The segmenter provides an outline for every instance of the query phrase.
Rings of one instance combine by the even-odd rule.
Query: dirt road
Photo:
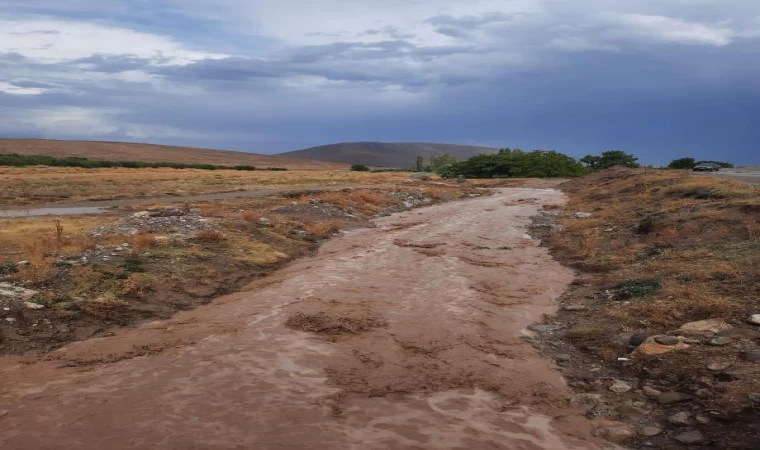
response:
[[[378,220],[378,228],[353,231],[324,245],[316,257],[305,259],[212,304],[106,338],[71,345],[51,354],[51,360],[26,365],[27,359],[0,359],[0,449],[260,449],[596,449],[603,445],[589,437],[590,424],[567,404],[568,391],[557,371],[520,337],[530,334],[524,328],[553,310],[555,300],[572,278],[571,271],[557,264],[526,233],[527,224],[539,205],[562,201],[561,194],[554,190],[503,189],[494,196],[441,205]]]

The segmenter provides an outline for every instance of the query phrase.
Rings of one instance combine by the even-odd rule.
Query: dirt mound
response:
[[[286,326],[298,330],[318,333],[331,334],[340,334],[349,333],[353,334],[371,330],[385,325],[385,321],[381,318],[374,316],[362,316],[358,315],[350,316],[345,316],[329,314],[324,312],[312,313],[303,313],[299,312],[290,316],[286,322]]]

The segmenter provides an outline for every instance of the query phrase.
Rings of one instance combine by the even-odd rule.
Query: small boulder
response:
[[[715,359],[717,360],[712,360],[708,362],[707,366],[708,370],[718,372],[725,370],[733,365],[733,361],[729,360],[719,360]]]
[[[693,400],[695,396],[688,394],[676,392],[666,392],[657,397],[657,402],[663,405],[667,405]]]
[[[675,425],[685,426],[691,424],[691,415],[687,412],[684,411],[671,415],[668,419],[669,422]]]
[[[647,334],[639,333],[635,333],[630,337],[629,342],[630,345],[635,347],[640,345],[646,341],[649,337]]]
[[[760,314],[752,314],[748,319],[748,321],[750,324],[760,326]]]
[[[647,426],[640,429],[639,434],[645,437],[652,437],[661,434],[663,430],[660,427],[656,426]]]
[[[673,345],[664,345],[656,342],[655,338],[647,338],[645,342],[638,346],[634,353],[640,355],[648,356],[653,355],[660,355],[689,348],[689,345],[676,338],[679,341]]]
[[[655,336],[654,339],[656,343],[663,345],[669,346],[676,345],[680,342],[678,338],[674,336],[665,335],[661,335],[659,336]]]
[[[645,386],[641,389],[644,394],[644,395],[651,398],[655,398],[661,395],[663,393],[662,392],[649,386]]]
[[[581,212],[576,212],[574,216],[579,219],[584,219],[592,217],[592,215],[591,213]]]
[[[742,354],[742,358],[746,361],[753,362],[760,362],[760,351],[748,351]]]
[[[597,426],[592,431],[592,435],[596,437],[600,437],[604,439],[617,444],[621,444],[630,439],[636,436],[636,431],[634,426],[626,423],[604,420],[597,422]]]
[[[680,442],[680,443],[689,445],[692,444],[697,444],[705,442],[706,440],[705,436],[700,432],[696,430],[689,431],[679,434],[674,437],[676,441]]]
[[[573,304],[569,305],[565,305],[562,310],[575,312],[580,311],[585,311],[588,309],[585,305],[577,304]]]
[[[712,346],[725,346],[731,343],[731,339],[724,337],[715,337],[711,339],[710,339],[707,343]]]
[[[540,333],[549,333],[560,330],[562,327],[557,325],[537,324],[532,324],[527,327],[529,330]]]
[[[137,219],[150,217],[150,212],[148,211],[139,211],[141,212],[134,213],[131,217]]]
[[[620,380],[614,380],[613,385],[609,386],[609,390],[616,393],[624,393],[628,392],[632,389],[631,385]]]
[[[726,323],[723,319],[707,319],[709,320],[704,320],[692,322],[682,325],[678,330],[685,332],[698,332],[696,333],[705,332],[718,333],[733,328],[730,324]]]
[[[37,310],[45,308],[45,305],[35,303],[27,301],[25,303],[24,301],[24,305],[27,309],[36,310]]]

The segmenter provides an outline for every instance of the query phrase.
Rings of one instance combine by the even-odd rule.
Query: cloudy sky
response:
[[[224,148],[270,153],[341,141],[428,141],[532,148],[553,148],[576,156],[619,148],[638,154],[645,163],[665,163],[672,157],[689,155],[759,164],[760,154],[760,0],[162,0],[103,1],[87,0],[0,0],[0,136],[72,138],[150,142]]]

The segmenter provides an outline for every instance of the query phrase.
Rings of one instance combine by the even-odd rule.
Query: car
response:
[[[694,171],[711,172],[715,172],[719,171],[720,167],[716,165],[708,164],[702,164],[694,167],[693,170]]]

